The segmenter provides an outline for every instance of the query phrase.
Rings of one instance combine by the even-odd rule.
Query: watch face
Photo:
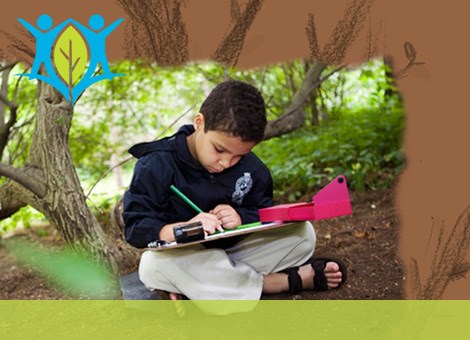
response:
[[[174,231],[175,241],[178,243],[186,243],[194,241],[202,240],[205,236],[203,227],[201,222],[198,222],[185,225],[175,226],[173,230]]]

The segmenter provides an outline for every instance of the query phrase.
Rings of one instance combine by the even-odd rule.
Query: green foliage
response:
[[[96,194],[92,196],[90,200],[88,200],[88,204],[90,208],[100,224],[104,226],[109,225],[112,212],[114,208],[117,203],[122,197],[122,193],[114,194],[109,194],[103,193],[105,194]]]
[[[10,217],[0,221],[0,235],[1,235],[18,227],[29,228],[32,221],[41,221],[45,220],[44,215],[33,208],[28,206],[22,208],[16,213]]]
[[[391,185],[402,168],[404,163],[404,156],[401,150],[403,123],[403,111],[399,109],[377,112],[368,111],[344,114],[342,119],[329,122],[325,122],[314,128],[306,128],[288,135],[263,142],[255,148],[255,152],[262,158],[271,170],[273,176],[275,191],[275,197],[283,197],[290,201],[294,201],[308,192],[319,189],[339,174],[345,175],[351,188],[355,190],[362,191],[367,188],[372,189],[383,188]]]
[[[8,252],[17,258],[22,264],[31,266],[37,270],[54,284],[67,293],[77,297],[85,296],[86,298],[97,299],[107,299],[112,298],[112,293],[114,288],[112,271],[105,266],[92,261],[92,256],[83,252],[81,253],[69,250],[54,251],[42,249],[36,245],[16,240],[7,242],[7,248]]]
[[[320,95],[317,102],[318,106],[328,115],[328,118],[336,118],[345,112],[356,112],[364,110],[380,110],[384,107],[395,107],[400,105],[398,96],[393,81],[389,77],[390,68],[381,59],[373,60],[354,68],[344,69],[339,72],[335,73],[322,84],[320,90]],[[324,72],[331,72],[329,68]]]
[[[344,174],[353,190],[361,191],[387,187],[391,185],[404,165],[404,156],[401,148],[404,119],[404,114],[397,91],[389,74],[389,67],[380,60],[373,60],[357,68],[345,69],[334,74],[321,85],[316,103],[321,113],[318,125],[313,125],[307,120],[304,128],[288,135],[264,142],[255,149],[272,171],[275,190],[275,196],[290,201],[295,201],[308,192],[319,189],[339,174]],[[332,70],[326,69],[325,74]]]
[[[285,112],[292,99],[295,92],[300,86],[307,70],[311,65],[303,61],[296,61],[283,64],[266,66],[255,70],[242,70],[224,67],[215,63],[189,64],[184,67],[164,68],[139,62],[126,61],[112,66],[112,72],[127,74],[119,79],[99,83],[87,90],[76,106],[71,134],[70,145],[81,180],[91,184],[102,174],[120,160],[128,158],[127,149],[136,143],[155,139],[183,113],[192,108],[188,114],[164,135],[172,134],[180,124],[190,123],[205,97],[214,86],[228,77],[252,83],[260,89],[267,103],[268,119],[275,119]],[[321,120],[330,120],[340,119],[342,114],[353,111],[389,109],[398,103],[397,96],[385,96],[385,90],[394,89],[386,75],[386,67],[382,61],[372,61],[358,68],[342,70],[323,83],[316,105],[322,108]],[[311,119],[313,102],[309,102],[306,107],[307,116],[306,127],[312,126]],[[343,86],[341,92],[336,88]]]
[[[191,122],[203,99],[210,89],[200,71],[201,68],[212,72],[211,67],[192,65],[184,67],[165,68],[138,62],[125,61],[111,66],[112,73],[121,73],[127,75],[110,81],[100,82],[89,88],[75,105],[74,119],[71,131],[70,145],[73,158],[78,170],[81,180],[87,183],[93,183],[106,171],[117,163],[129,157],[127,150],[135,143],[154,140],[159,136],[172,134],[182,124],[186,124]],[[175,119],[187,111],[186,116],[174,127],[165,132]],[[116,158],[113,162],[112,155]]]
[[[262,93],[265,99],[269,121],[281,115],[292,99],[295,92],[300,86],[309,65],[302,61],[296,61],[277,65],[269,65],[258,69],[242,70],[236,68],[230,67],[225,68],[219,65],[211,63],[212,64],[199,65],[199,69],[211,86],[212,87],[228,78],[244,81],[252,84],[258,88]],[[306,109],[310,112],[309,108]]]

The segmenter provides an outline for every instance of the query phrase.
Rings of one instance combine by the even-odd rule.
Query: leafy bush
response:
[[[262,158],[272,172],[275,190],[275,197],[284,197],[290,201],[294,201],[308,192],[321,188],[339,174],[344,174],[348,181],[349,187],[358,191],[381,188],[390,186],[404,165],[404,156],[401,149],[403,126],[403,111],[398,109],[381,112],[360,112],[343,114],[341,119],[323,122],[318,126],[297,131],[291,134],[263,142],[255,148],[255,152]]]

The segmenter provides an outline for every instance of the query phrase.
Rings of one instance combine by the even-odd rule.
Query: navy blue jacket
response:
[[[194,132],[194,127],[190,125],[185,125],[173,136],[152,142],[137,144],[128,151],[138,159],[129,189],[125,192],[123,216],[125,224],[125,236],[127,241],[135,247],[144,248],[150,242],[157,240],[160,230],[167,224],[191,220],[197,213],[168,188],[173,184],[204,211],[208,212],[219,204],[230,204],[240,216],[243,224],[254,222],[259,220],[258,208],[273,206],[272,191],[272,179],[269,171],[259,158],[251,152],[243,157],[237,164],[219,173],[210,173],[199,164],[191,155],[187,144],[186,137]],[[205,247],[215,247],[226,248],[236,243],[240,238],[234,237],[204,243]]]

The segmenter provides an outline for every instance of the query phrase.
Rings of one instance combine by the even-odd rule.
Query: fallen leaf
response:
[[[366,232],[358,230],[357,230],[353,232],[353,236],[357,238],[364,238],[366,236]]]

